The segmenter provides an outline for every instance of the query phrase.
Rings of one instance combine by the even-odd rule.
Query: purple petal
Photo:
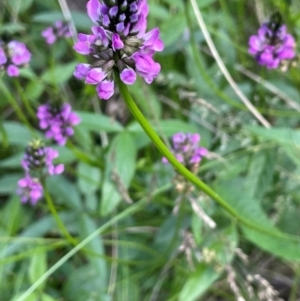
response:
[[[90,65],[88,64],[77,64],[75,68],[74,75],[76,78],[81,80],[82,79],[86,79],[86,77],[90,69]]]
[[[14,65],[9,65],[7,69],[7,75],[11,77],[18,77],[19,75],[19,68]]]
[[[112,47],[114,51],[121,49],[125,48],[124,47],[124,44],[119,35],[115,33],[113,33],[112,38]]]
[[[125,69],[121,72],[120,77],[123,82],[128,85],[133,85],[136,80],[136,75],[135,70],[127,68],[129,69]]]
[[[85,83],[95,85],[100,83],[106,77],[106,73],[100,68],[92,68],[88,73],[86,78]]]
[[[99,19],[100,10],[101,6],[98,0],[89,0],[86,6],[87,7],[87,11],[88,15],[93,22],[96,23]]]
[[[114,93],[114,81],[104,80],[97,86],[97,92],[100,98],[106,100],[110,98]]]

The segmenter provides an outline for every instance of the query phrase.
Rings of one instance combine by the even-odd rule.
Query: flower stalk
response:
[[[272,237],[283,238],[289,238],[290,240],[299,242],[299,239],[293,235],[289,235],[284,233],[273,231],[268,230],[263,227],[253,223],[243,217],[229,204],[219,195],[212,189],[202,181],[195,175],[183,166],[175,157],[158,136],[140,110],[131,96],[126,85],[121,81],[118,73],[116,71],[115,75],[115,79],[118,86],[123,99],[131,113],[141,126],[145,132],[155,145],[161,153],[176,170],[187,180],[193,184],[207,195],[212,198],[215,202],[225,209],[228,213],[238,221],[245,226],[257,231],[268,235]]]

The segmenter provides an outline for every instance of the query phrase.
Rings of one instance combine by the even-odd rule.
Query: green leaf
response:
[[[107,296],[105,291],[102,287],[102,281],[98,277],[97,271],[92,264],[89,264],[79,267],[74,267],[70,272],[64,284],[63,289],[63,294],[68,300],[77,301],[89,300],[92,301],[111,301],[111,299]]]
[[[55,65],[55,67],[51,68],[50,68],[41,76],[41,80],[47,83],[60,85],[64,83],[72,76],[76,66],[77,62],[71,62],[71,63]]]
[[[189,275],[187,280],[179,296],[179,301],[192,301],[196,300],[218,279],[219,275],[213,268],[212,266],[203,263],[198,266],[195,272],[193,272]]]
[[[24,153],[22,152],[5,159],[1,160],[0,161],[0,167],[5,168],[21,168],[21,161],[24,155]]]
[[[0,195],[2,194],[6,194],[15,193],[15,192],[17,188],[17,184],[18,180],[24,177],[24,175],[20,173],[14,174],[11,173],[0,177]]]
[[[78,175],[78,186],[82,193],[88,196],[91,194],[95,193],[96,190],[100,188],[101,176],[101,172],[98,168],[90,166],[83,162],[80,162],[77,167]]]
[[[31,284],[35,283],[46,271],[47,269],[47,256],[46,252],[36,252],[38,253],[34,253],[31,257],[29,267],[28,274]],[[38,288],[41,289],[41,287]],[[45,284],[44,282],[43,285]]]
[[[112,119],[104,115],[95,114],[86,112],[77,111],[76,113],[78,114],[81,119],[81,123],[76,127],[82,127],[91,131],[96,132],[105,131],[109,133],[112,132],[121,132],[123,129],[122,125],[119,122]]]
[[[134,175],[136,163],[136,149],[134,141],[130,133],[124,132],[114,138],[107,154],[106,159],[106,163],[105,178],[103,186],[102,196],[101,203],[101,214],[104,215],[111,213],[113,209],[117,206],[121,199],[121,196],[119,192],[120,188],[117,183],[113,183],[111,179],[115,173],[119,179],[123,188],[127,189]]]
[[[56,203],[60,203],[64,204],[70,208],[78,210],[81,210],[82,208],[80,197],[77,187],[63,176],[55,176],[47,178],[47,187],[49,191],[54,197],[54,202]]]
[[[274,163],[276,158],[273,151],[261,151],[261,152],[253,154],[250,166],[248,172],[244,187],[245,194],[252,198],[257,199],[261,199],[264,195],[264,194],[268,189],[272,179],[274,172],[274,166],[273,161]]]
[[[162,41],[163,39],[165,46],[166,47],[170,46],[173,44],[179,39],[186,27],[186,22],[185,17],[183,13],[179,13],[179,14],[171,16],[167,19],[164,20],[164,22],[160,28]]]
[[[40,138],[42,137],[40,133],[36,131],[32,130],[32,132],[22,124],[18,122],[11,121],[7,121],[3,123],[5,131],[6,131],[7,137],[10,144],[18,145],[22,146],[26,146],[29,141],[33,138]],[[2,142],[3,137],[0,134],[0,141]]]
[[[0,29],[0,33],[7,32],[11,33],[12,34],[17,33],[26,29],[26,25],[25,24],[17,23],[5,23],[1,25]]]
[[[254,134],[267,140],[270,140],[280,144],[284,144],[291,145],[300,146],[300,131],[287,128],[276,128],[268,129],[256,126],[246,126],[247,129]]]
[[[258,201],[245,194],[243,181],[240,179],[235,179],[235,180],[220,182],[214,186],[215,190],[226,199],[231,206],[238,212],[240,216],[254,224],[258,225],[270,233],[266,233],[243,225],[242,228],[245,234],[246,238],[256,245],[276,256],[289,260],[300,261],[300,238],[292,237],[278,230],[267,217],[263,211]]]
[[[22,205],[18,196],[14,195],[13,195],[4,206],[1,210],[0,213],[1,217],[0,230],[0,235],[3,236],[12,236],[16,234],[21,226],[20,220],[22,219],[22,214],[24,213]]]
[[[99,236],[92,240],[85,248],[92,252],[86,254],[87,257],[93,269],[97,271],[97,276],[98,282],[97,286],[92,289],[95,290],[100,289],[104,291],[108,283],[108,273],[106,264],[105,259],[101,256],[104,256],[105,252],[104,250],[104,246],[102,242],[101,236]],[[92,233],[98,228],[94,221],[86,214],[82,214],[80,218],[80,236],[84,239]]]
[[[16,13],[22,13],[29,9],[33,2],[33,0],[11,0],[8,2],[12,10]]]

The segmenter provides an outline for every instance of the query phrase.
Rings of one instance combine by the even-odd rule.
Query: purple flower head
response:
[[[92,27],[92,35],[88,35],[78,34],[78,41],[75,45],[74,48],[78,53],[92,57],[93,61],[88,67],[82,64],[78,65],[74,73],[75,77],[79,79],[84,79],[85,83],[95,85],[99,97],[103,99],[108,99],[113,95],[114,81],[114,70],[118,71],[120,78],[125,84],[132,85],[136,80],[136,74],[142,76],[146,82],[150,84],[158,75],[161,68],[159,64],[152,59],[156,51],[162,51],[164,47],[163,43],[160,39],[159,29],[156,28],[146,33],[148,9],[147,0],[89,0],[87,4],[87,11],[89,16],[96,25]]]
[[[24,156],[22,161],[22,165],[26,173],[26,174],[35,173],[39,176],[43,174],[49,175],[53,175],[62,173],[64,169],[64,165],[60,164],[56,166],[53,165],[53,160],[58,157],[58,152],[50,147],[44,147],[42,143],[38,140],[34,140],[33,142],[30,142],[26,148]]]
[[[172,136],[172,141],[173,147],[172,151],[178,161],[185,165],[189,169],[193,171],[197,168],[202,158],[202,157],[206,156],[208,151],[204,148],[199,146],[200,138],[200,134],[182,133],[178,133]],[[168,159],[164,158],[162,160],[163,163],[168,163]]]
[[[13,77],[18,77],[19,75],[19,67],[21,67],[29,63],[29,62],[31,58],[31,54],[27,48],[26,49],[26,45],[20,42],[16,41],[11,41],[7,43],[3,41],[0,40],[0,68],[6,70],[8,76]]]
[[[59,145],[65,145],[68,138],[72,136],[74,132],[73,127],[80,123],[80,119],[72,110],[71,105],[66,103],[62,104],[51,104],[49,103],[44,105],[40,105],[37,112],[37,117],[39,120],[39,126],[41,130],[45,131],[45,136],[49,139],[51,139]]]
[[[257,35],[252,35],[249,39],[249,47],[248,52],[254,56],[259,64],[265,66],[269,69],[273,69],[279,67],[282,61],[286,60],[290,60],[294,58],[296,54],[295,49],[296,44],[294,39],[292,35],[287,33],[286,25],[281,24],[281,20],[277,21],[276,22],[275,18],[279,19],[278,15],[274,14],[271,18],[270,22],[262,25],[259,29]]]
[[[35,205],[43,196],[43,187],[40,182],[38,178],[33,178],[26,174],[26,176],[18,181],[18,186],[17,193],[20,197],[22,203],[28,203],[28,201],[31,205]]]
[[[26,64],[30,61],[31,55],[31,54],[26,47],[26,45],[17,41],[12,41],[8,43],[8,49],[9,55],[13,64],[18,65],[22,65]]]
[[[147,1],[143,0],[104,0],[99,2],[98,0],[90,0],[87,4],[87,11],[89,16],[93,22],[97,24],[104,29],[113,33],[117,33],[121,34],[125,36],[129,35],[136,35],[141,32],[144,33],[146,28],[147,22],[148,8]]]
[[[71,36],[71,33],[68,24],[62,21],[56,21],[53,26],[48,27],[41,33],[42,37],[44,37],[47,44],[51,45],[52,44],[59,38],[67,38]]]

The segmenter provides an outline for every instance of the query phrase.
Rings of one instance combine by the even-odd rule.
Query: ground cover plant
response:
[[[299,66],[300,4],[295,1],[271,0],[266,1],[180,0],[80,0],[74,1],[2,0],[0,18],[0,301],[156,301],[237,300],[300,301],[300,195],[299,190],[300,168],[300,85]]]

